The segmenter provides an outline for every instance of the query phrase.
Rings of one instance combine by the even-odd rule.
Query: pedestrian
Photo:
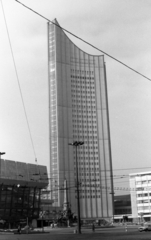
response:
[[[18,234],[21,234],[21,225],[19,223],[18,228]]]
[[[92,231],[95,232],[95,226],[93,222],[92,227]]]

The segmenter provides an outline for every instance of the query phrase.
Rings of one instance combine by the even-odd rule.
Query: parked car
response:
[[[140,227],[139,225],[138,229],[140,232],[145,231],[151,231],[151,222],[147,222],[143,223]]]

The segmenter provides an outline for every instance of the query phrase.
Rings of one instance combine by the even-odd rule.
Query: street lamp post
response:
[[[76,141],[72,143],[69,143],[69,145],[73,145],[71,146],[75,147],[76,153],[76,173],[77,189],[77,211],[78,217],[77,222],[78,230],[78,234],[81,234],[81,228],[80,213],[80,206],[79,191],[79,186],[78,173],[78,169],[77,154],[77,150],[78,146],[82,145],[85,143],[80,141]]]
[[[113,213],[112,220],[114,224],[114,213],[115,215],[114,210],[115,212],[114,207],[114,194],[116,193],[112,192],[110,193],[112,196],[112,209]]]

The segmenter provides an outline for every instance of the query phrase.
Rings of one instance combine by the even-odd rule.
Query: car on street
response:
[[[139,225],[138,229],[140,232],[145,231],[151,231],[151,222],[147,222],[143,223],[140,227]]]

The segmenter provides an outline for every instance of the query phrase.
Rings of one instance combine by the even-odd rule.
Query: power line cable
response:
[[[137,169],[135,170],[140,169],[151,169],[151,166],[147,167],[143,167],[135,168],[137,167],[131,168],[123,168],[113,169],[113,173],[115,171],[122,171],[133,170]],[[55,172],[74,172],[74,170],[58,170]],[[105,169],[107,170],[102,170],[100,169],[97,171],[102,172],[109,172],[110,170]],[[52,174],[53,171],[48,173],[49,175]],[[82,168],[85,168],[83,169],[89,168],[87,166]],[[90,170],[90,172],[92,171],[94,170]],[[90,167],[92,168],[91,165]],[[80,167],[79,168],[80,170]]]
[[[81,191],[85,189],[82,189],[82,187],[89,188],[93,189],[91,191],[95,190],[94,191],[96,190],[94,189],[91,188],[96,188],[96,187],[100,189],[101,189],[101,191],[107,192],[105,191],[109,192],[111,191],[111,187],[106,186],[102,186],[104,185],[98,187],[96,184],[94,187],[94,185],[86,183],[87,184],[79,184],[80,189],[78,190],[82,193]],[[69,187],[65,188],[61,186],[58,185],[58,187],[56,187],[50,190],[50,192],[52,192],[59,191],[67,189],[67,190],[75,188],[76,191],[77,186],[75,185],[67,186]],[[113,188],[115,189],[113,190],[120,191],[127,191],[136,192],[138,191],[137,188],[124,187],[120,187],[118,186]],[[146,187],[146,189],[145,187],[143,191],[142,189],[143,192],[148,190],[151,189],[151,186],[150,188]],[[75,194],[75,191],[74,192]]]
[[[101,192],[107,193],[105,192],[109,192],[111,195],[110,191],[112,190],[111,186],[100,185],[99,183],[99,187],[98,185],[91,182],[89,184],[88,182],[82,183],[79,180],[79,184],[80,190],[79,190],[81,194],[86,192],[83,188],[91,188],[91,191],[94,190],[94,191],[97,190],[92,188],[97,188],[98,190],[98,188],[102,191]],[[114,191],[118,191],[122,192],[124,191],[128,192],[126,191],[136,192],[140,191],[142,192],[147,191],[151,191],[151,186],[145,187],[141,187],[142,190],[138,190],[137,187],[129,187],[117,186],[113,188]],[[50,190],[51,192],[56,191],[63,190],[65,189],[63,185],[55,185],[53,189]],[[68,189],[72,189],[75,188],[76,190],[76,184],[73,183],[75,182],[71,183],[71,185],[67,187],[67,191]],[[93,194],[93,192],[87,192],[89,194]],[[140,194],[144,194],[142,193],[137,193]],[[72,185],[73,184],[75,185]],[[74,192],[75,194],[75,191]],[[82,192],[83,191],[85,192]]]
[[[115,180],[120,180],[126,178],[130,177],[128,176],[130,175],[123,175],[119,174],[121,175],[113,175],[112,178]],[[54,181],[52,180],[58,179],[57,175],[56,177],[48,177],[40,179],[42,180],[49,180]],[[100,176],[101,180],[107,180],[105,179],[110,180],[111,179],[111,176],[101,176],[101,178]],[[99,173],[99,170],[98,172],[92,171],[84,171],[86,172],[81,171],[79,174],[82,172],[83,173],[91,173],[89,174],[94,173]],[[58,171],[54,173],[58,174],[63,171]],[[63,180],[64,178],[62,175],[61,179],[60,177],[58,178]],[[43,175],[36,174],[37,177],[37,175],[41,176]],[[83,174],[82,177],[80,174],[79,177],[81,176],[82,178]],[[52,174],[47,174],[50,175]],[[71,172],[73,172],[72,170]],[[45,177],[45,174],[44,175]]]
[[[123,168],[113,169],[113,173],[115,171],[126,171],[130,170],[145,169],[151,169],[151,166],[147,167],[143,167],[137,168],[136,167],[134,168]],[[62,172],[66,172],[64,173],[69,172],[74,172],[74,170],[57,170],[56,173]],[[96,170],[95,169],[95,173],[97,171],[104,173],[102,172],[106,173],[104,172],[110,172],[110,170],[104,170],[98,169],[100,170]],[[48,175],[51,175],[53,172],[54,171],[50,172],[49,171]],[[92,172],[94,172],[93,170],[90,170],[91,173]],[[89,172],[88,170],[84,172]],[[129,176],[128,173],[127,176]],[[83,171],[85,170],[81,170]],[[121,177],[121,174],[120,175]]]
[[[17,0],[15,0],[16,2],[20,4],[24,7],[28,9],[44,19],[60,28],[71,35],[85,43],[95,49],[101,52],[112,59],[126,67],[132,71],[140,75],[150,81],[151,81],[151,79],[142,74],[129,66],[121,61],[114,57],[102,50],[94,46],[94,45],[79,37],[66,29],[62,27],[56,23],[55,23],[42,15],[26,5]]]
[[[8,39],[10,47],[12,57],[15,71],[16,76],[19,89],[20,94],[23,107],[24,112],[27,125],[29,133],[32,146],[35,158],[36,163],[37,161],[37,159],[34,145],[31,132],[29,123],[26,110],[24,101],[22,92],[20,83],[17,69],[15,60],[12,46],[10,37],[7,23],[4,10],[2,0],[1,1],[1,3],[3,15],[6,28]]]
[[[110,192],[111,190],[111,186],[107,186],[101,185],[98,186],[97,184],[93,184],[92,182],[90,183],[79,183],[80,191],[84,190],[80,188],[86,187],[84,188],[88,187],[89,188],[97,188],[101,189],[101,191],[107,192],[105,191]],[[115,189],[113,190],[118,191],[127,191],[136,192],[139,190],[135,187],[131,188],[132,187],[122,187],[117,186],[113,188]],[[50,190],[51,192],[56,191],[63,190],[65,189],[63,185],[62,186],[60,185],[55,185],[55,188],[54,188]],[[145,191],[151,190],[151,187],[142,187],[143,189],[142,188],[143,193]],[[71,185],[67,187],[67,190],[72,188],[76,188],[76,184],[72,185],[71,183]]]
[[[128,168],[116,169],[112,170],[115,171],[123,171],[127,170],[140,169],[146,169],[151,168],[151,167],[141,167],[139,168]]]
[[[82,41],[94,48],[103,53],[109,57],[122,64],[126,67],[127,67],[133,71],[134,71],[144,77],[151,81],[149,78],[136,71],[122,62],[115,58],[103,51],[86,41],[74,34],[67,30],[68,29],[63,28],[59,25],[50,20],[29,7],[22,3],[17,0],[14,0],[24,6],[26,8],[43,18],[49,22],[55,25],[65,31]],[[1,0],[1,2],[4,18],[7,31],[10,47],[14,64],[16,74],[19,88],[23,105],[25,115],[29,132],[31,140],[34,153],[35,157],[35,161],[37,162],[37,160],[34,146],[32,137],[28,120],[26,111],[24,102],[22,93],[20,84],[18,75],[15,61],[13,51],[11,44],[9,33],[5,16],[3,5]],[[131,170],[132,168],[127,169],[115,169],[112,171],[125,170]],[[143,168],[133,168],[133,169],[142,169]],[[151,168],[150,166],[149,168]]]

